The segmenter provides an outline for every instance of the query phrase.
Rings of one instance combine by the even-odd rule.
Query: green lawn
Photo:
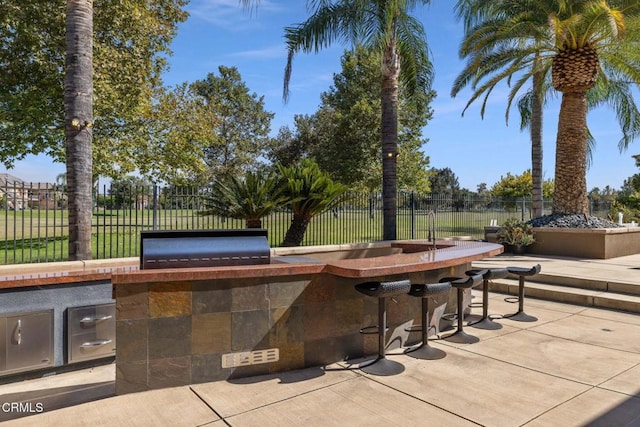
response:
[[[93,258],[98,259],[139,256],[140,231],[154,228],[168,230],[230,228],[244,228],[244,221],[200,216],[195,210],[185,209],[157,210],[155,217],[150,210],[99,210],[94,214],[92,238]],[[68,240],[67,212],[63,210],[44,211],[32,210],[28,211],[5,211],[4,215],[0,214],[0,263],[9,264],[67,260]],[[382,210],[375,210],[371,219],[369,208],[353,208],[338,211],[337,215],[330,211],[313,218],[302,245],[314,245],[377,241],[382,239]],[[436,216],[437,237],[466,236],[481,239],[484,235],[483,227],[493,219],[499,224],[512,217],[521,218],[521,212],[496,211],[472,212],[439,211]],[[427,211],[419,210],[413,216],[409,209],[399,210],[397,219],[398,239],[427,239]],[[263,218],[263,227],[268,229],[270,246],[275,247],[281,244],[290,221],[289,215],[283,211]]]

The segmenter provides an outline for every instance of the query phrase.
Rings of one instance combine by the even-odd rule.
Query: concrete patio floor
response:
[[[343,370],[339,365],[306,369],[279,374],[173,388],[118,396],[51,411],[44,412],[5,422],[7,426],[386,426],[640,426],[640,316],[627,313],[565,304],[527,298],[524,311],[539,318],[537,322],[525,323],[504,319],[495,320],[504,326],[498,330],[484,330],[466,327],[466,331],[481,338],[476,344],[458,344],[436,339],[430,345],[444,350],[448,356],[439,360],[418,360],[403,354],[401,349],[390,350],[389,358],[402,363],[406,371],[394,376],[372,376],[357,370]],[[610,267],[609,274],[623,275],[625,281],[640,283],[640,256],[606,263],[607,267],[582,264],[596,272]],[[490,294],[489,313],[504,314],[515,312],[518,305],[505,301],[505,295]],[[83,375],[98,382],[114,374],[114,364],[87,370]],[[575,265],[548,261],[560,270],[570,271]],[[530,265],[536,258],[524,257],[521,265]],[[45,382],[56,378],[43,379],[24,382],[42,381],[36,388],[46,387]],[[0,386],[2,397],[6,402],[6,387],[19,385]],[[499,261],[514,264],[514,258]],[[479,314],[482,308],[473,308],[473,314]]]

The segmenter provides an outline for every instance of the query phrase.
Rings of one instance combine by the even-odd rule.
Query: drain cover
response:
[[[267,363],[275,362],[279,360],[279,349],[277,348],[270,349],[242,352],[223,354],[221,362],[223,368],[228,368],[253,365]]]

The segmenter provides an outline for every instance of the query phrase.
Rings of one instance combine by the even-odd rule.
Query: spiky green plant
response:
[[[280,187],[283,195],[287,198],[286,206],[291,209],[293,216],[292,221],[284,239],[282,246],[300,246],[307,228],[313,216],[334,208],[343,201],[340,196],[346,193],[347,187],[332,180],[326,172],[322,171],[314,161],[307,159],[303,159],[299,163],[286,167],[278,165],[281,177]]]
[[[258,173],[247,172],[244,177],[226,176],[214,181],[210,195],[205,200],[205,209],[198,214],[203,215],[216,215],[229,218],[244,219],[248,228],[262,228],[261,220],[279,207],[285,200],[278,184],[278,180],[272,176]]]

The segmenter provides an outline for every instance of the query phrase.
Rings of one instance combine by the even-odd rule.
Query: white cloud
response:
[[[281,11],[282,7],[273,1],[265,0],[261,0],[258,7],[244,8],[241,5],[239,0],[192,0],[188,8],[191,17],[205,21],[213,25],[227,30],[242,31],[261,26],[261,22],[257,19],[255,19],[257,14],[268,14]]]
[[[286,58],[287,49],[285,43],[282,44],[274,45],[259,49],[242,51],[233,53],[228,56],[235,57],[253,59],[263,59],[282,58]]]

